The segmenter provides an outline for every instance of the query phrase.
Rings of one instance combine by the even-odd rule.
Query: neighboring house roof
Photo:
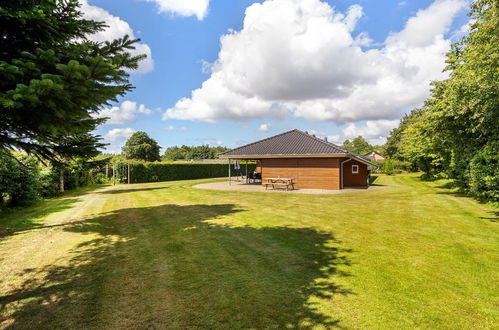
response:
[[[374,150],[368,153],[363,156],[364,157],[371,160],[375,160],[375,156],[373,155],[377,155],[383,158],[386,158],[378,152]]]
[[[369,156],[374,153],[375,154],[376,154],[383,157],[383,155],[382,155],[378,152],[374,150],[370,152],[365,155],[365,156]]]
[[[317,157],[324,156],[350,156],[370,165],[374,165],[369,160],[358,154],[351,152],[344,148],[320,138],[297,129],[283,133],[230,150],[219,154],[221,158],[235,158],[242,157],[246,158],[253,157],[266,157],[270,158],[273,156],[281,157],[304,156],[313,156]]]

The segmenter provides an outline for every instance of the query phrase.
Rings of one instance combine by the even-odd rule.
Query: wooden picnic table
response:
[[[292,178],[266,178],[267,183],[264,183],[266,189],[266,191],[269,186],[272,186],[272,189],[276,189],[275,188],[280,186],[284,187],[285,186],[287,191],[291,186],[291,190],[294,190],[294,179]]]

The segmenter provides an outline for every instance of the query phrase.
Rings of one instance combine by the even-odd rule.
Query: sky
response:
[[[416,1],[384,0],[266,0],[262,1],[240,0],[79,0],[84,17],[106,22],[109,28],[89,37],[97,42],[127,35],[142,39],[131,53],[148,55],[136,71],[131,72],[130,79],[135,88],[109,107],[103,107],[99,116],[110,118],[95,131],[108,143],[107,152],[119,153],[124,142],[136,131],[145,131],[165,149],[170,146],[210,144],[234,147],[297,128],[339,144],[360,134],[373,144],[383,144],[391,129],[397,126],[404,114],[421,105],[429,95],[431,81],[446,79],[445,55],[450,49],[450,45],[466,34],[469,27],[469,0],[420,0]]]

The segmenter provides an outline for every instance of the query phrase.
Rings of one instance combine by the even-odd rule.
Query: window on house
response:
[[[359,166],[357,165],[352,165],[352,173],[354,174],[358,174],[359,172]]]

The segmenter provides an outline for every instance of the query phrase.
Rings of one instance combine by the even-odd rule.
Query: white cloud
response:
[[[399,47],[425,47],[433,45],[443,39],[444,33],[448,32],[451,26],[455,13],[462,9],[466,3],[459,0],[436,0],[430,7],[423,10],[419,10],[416,15],[407,21],[403,30],[395,34],[390,35],[387,39],[387,44]]]
[[[365,126],[357,126],[353,123],[344,128],[343,131],[344,136],[348,139],[353,139],[358,136],[362,136],[371,144],[377,145],[381,145],[386,142],[386,138],[389,134],[391,130],[399,125],[400,120],[377,120],[375,121],[367,121]]]
[[[206,137],[208,138],[199,138],[195,139],[195,140],[204,145],[205,144],[207,144],[211,146],[223,146],[224,144],[224,142],[215,138],[211,137]]]
[[[181,131],[185,131],[188,129],[184,126],[182,126],[177,128],[172,125],[169,125],[165,127],[164,130],[169,131],[176,131],[174,130]]]
[[[166,13],[175,15],[188,17],[189,16],[196,16],[198,20],[202,20],[206,15],[208,11],[209,4],[209,0],[145,0],[149,2],[155,2],[157,5],[159,13]]]
[[[130,101],[126,101],[122,102],[119,106],[115,106],[110,108],[106,108],[100,111],[96,118],[102,118],[106,117],[110,118],[106,121],[106,124],[122,124],[129,123],[135,121],[137,113],[149,115],[152,111],[148,109],[142,104],[138,107],[136,102]]]
[[[311,130],[307,133],[314,135],[319,138],[323,139],[327,139],[327,141],[333,143],[337,144],[341,144],[342,140],[341,141],[340,135],[328,135],[322,132],[315,130]]]
[[[367,33],[354,34],[356,24],[363,14],[360,5],[352,5],[346,14],[337,12],[326,3],[316,0],[267,0],[262,3],[254,3],[246,9],[242,30],[229,32],[221,37],[221,48],[217,59],[211,68],[211,76],[197,89],[193,91],[190,98],[182,98],[164,113],[163,119],[201,120],[211,122],[221,119],[244,120],[271,116],[282,117],[288,114],[314,121],[333,121],[341,123],[363,120],[391,119],[400,117],[403,111],[420,105],[429,94],[430,81],[446,78],[446,74],[441,72],[445,65],[445,54],[450,48],[450,40],[444,38],[456,13],[465,6],[465,0],[437,0],[429,7],[420,11],[406,22],[404,29],[397,33],[391,33],[380,48],[365,50],[360,46],[370,44]]]
[[[122,147],[124,143],[135,131],[134,129],[130,128],[114,128],[107,132],[103,137],[104,142],[110,144],[104,149],[108,152],[113,153],[120,153]]]
[[[99,7],[88,4],[87,0],[80,0],[81,9],[84,18],[99,21],[103,21],[108,27],[104,30],[96,33],[89,36],[89,39],[99,42],[110,41],[128,35],[133,39],[136,38],[133,30],[127,22],[116,16],[114,16],[107,11]],[[129,51],[131,55],[147,54],[147,57],[139,62],[139,68],[133,72],[140,73],[146,73],[152,71],[154,65],[150,47],[144,43],[135,43],[135,49]]]
[[[264,123],[260,125],[258,129],[260,131],[264,132],[268,132],[270,129],[270,124],[266,123]]]
[[[341,140],[340,135],[328,135],[327,138],[328,141],[333,143],[336,144],[342,144],[342,138]]]

